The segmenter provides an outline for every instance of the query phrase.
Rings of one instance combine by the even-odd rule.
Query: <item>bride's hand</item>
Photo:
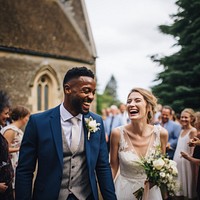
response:
[[[156,185],[151,182],[147,180],[146,180],[144,184],[147,185],[145,184],[149,184],[149,189],[150,189]]]

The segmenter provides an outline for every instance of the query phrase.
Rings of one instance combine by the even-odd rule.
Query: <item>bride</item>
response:
[[[111,134],[111,148],[110,152],[111,160],[111,165],[113,177],[115,181],[115,187],[116,191],[117,199],[122,200],[134,200],[137,198],[132,194],[140,188],[143,187],[146,180],[146,175],[142,166],[141,167],[138,163],[141,157],[145,157],[150,154],[150,152],[156,148],[156,146],[160,145],[163,153],[165,153],[166,146],[168,139],[168,134],[167,130],[163,128],[159,125],[152,125],[151,122],[153,118],[155,111],[157,99],[155,97],[152,93],[142,88],[133,88],[129,94],[127,100],[127,109],[131,123],[123,126],[118,127],[113,130]],[[149,194],[148,200],[161,200],[162,196],[160,190],[156,185],[150,189]]]

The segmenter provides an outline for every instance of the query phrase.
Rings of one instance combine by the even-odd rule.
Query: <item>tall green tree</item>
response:
[[[114,98],[112,99],[117,99],[117,90],[116,92],[117,86],[117,82],[114,76],[112,75],[110,79],[105,88],[104,93],[105,95],[109,95],[110,96]]]
[[[155,80],[160,83],[152,87],[152,92],[158,97],[161,104],[170,105],[177,112],[181,112],[184,108],[189,107],[194,109],[200,111],[200,0],[179,0],[175,2],[178,7],[177,14],[171,16],[174,22],[170,25],[160,25],[159,29],[162,33],[170,35],[174,37],[176,41],[176,45],[180,47],[179,51],[169,56],[159,57],[159,55],[154,55],[151,57],[154,62],[158,62],[160,65],[164,67],[164,71],[158,74]]]
[[[119,105],[120,101],[118,100],[117,89],[117,82],[114,76],[112,75],[105,88],[103,94],[97,94],[97,113],[100,114],[101,114],[101,110],[104,108],[110,107],[112,104]]]

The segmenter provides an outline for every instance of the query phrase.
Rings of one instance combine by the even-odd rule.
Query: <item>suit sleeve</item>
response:
[[[176,149],[177,142],[181,131],[181,126],[177,124],[174,124],[174,127],[173,136],[170,141],[170,146],[174,149]]]
[[[37,150],[37,143],[36,128],[34,125],[34,121],[32,117],[33,116],[31,116],[27,125],[25,131],[20,149],[18,165],[16,169],[16,180],[15,184],[16,200],[29,200],[31,199],[32,187],[33,174],[35,170],[37,155],[36,148]]]
[[[109,159],[106,142],[105,139],[105,134],[103,126],[103,122],[101,119],[101,137],[99,154],[96,167],[96,172],[101,192],[102,195],[104,200],[116,200],[115,190],[114,187],[111,171],[109,160]]]

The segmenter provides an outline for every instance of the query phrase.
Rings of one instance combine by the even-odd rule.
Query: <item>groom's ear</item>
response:
[[[69,84],[68,83],[64,85],[64,92],[67,94],[71,93],[71,88]]]

